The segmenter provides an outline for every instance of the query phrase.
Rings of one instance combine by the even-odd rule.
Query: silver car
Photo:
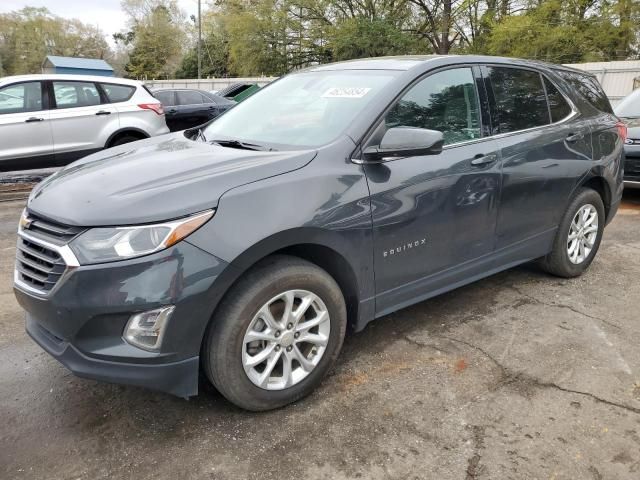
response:
[[[73,75],[27,75],[0,78],[0,170],[4,171],[46,166],[63,165],[86,155],[102,149],[149,137],[168,133],[162,104],[139,82],[120,78]]]

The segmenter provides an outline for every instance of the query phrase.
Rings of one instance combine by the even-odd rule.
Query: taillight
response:
[[[624,122],[620,121],[616,122],[616,127],[618,131],[619,136],[620,136],[623,143],[626,141],[627,137],[627,126]]]
[[[138,104],[138,107],[142,109],[155,111],[154,112],[158,115],[163,115],[164,113],[163,107],[161,103],[150,103],[146,104]]]

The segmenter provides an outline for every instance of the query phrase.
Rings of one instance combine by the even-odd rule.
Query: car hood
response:
[[[215,207],[223,193],[235,187],[301,168],[315,158],[316,150],[263,152],[229,148],[189,140],[180,132],[116,147],[91,155],[66,167],[42,182],[33,190],[28,202],[28,209],[33,213],[67,225],[88,226],[127,225],[153,222],[176,218]]]

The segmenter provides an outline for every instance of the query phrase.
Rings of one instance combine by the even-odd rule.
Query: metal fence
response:
[[[172,88],[180,88],[197,89],[209,91],[214,90],[220,90],[236,83],[254,83],[263,86],[278,78],[276,77],[247,77],[243,78],[223,78],[199,79],[185,79],[163,80],[148,80],[144,81],[145,85],[151,89]]]

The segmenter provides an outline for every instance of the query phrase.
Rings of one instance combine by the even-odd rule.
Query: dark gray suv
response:
[[[200,370],[232,402],[249,410],[266,410],[290,403],[314,390],[337,358],[347,329],[361,330],[373,319],[521,263],[537,260],[546,271],[566,278],[582,274],[595,257],[605,226],[616,213],[622,193],[624,125],[619,122],[594,78],[576,70],[529,61],[477,56],[431,56],[368,59],[314,67],[280,79],[203,128],[135,142],[95,154],[69,166],[34,188],[20,223],[14,292],[27,313],[26,330],[38,344],[79,376],[152,388],[185,397],[197,394]]]

